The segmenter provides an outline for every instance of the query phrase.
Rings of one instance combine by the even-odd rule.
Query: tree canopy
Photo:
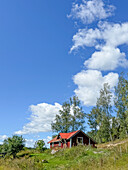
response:
[[[91,130],[88,134],[92,136],[97,142],[105,142],[114,140],[118,138],[124,138],[128,136],[128,79],[126,78],[125,77],[123,73],[121,73],[119,79],[119,80],[114,92],[115,97],[113,96],[111,92],[110,87],[108,84],[104,84],[103,88],[101,89],[99,98],[97,100],[96,106],[92,108],[92,110],[87,115],[88,123]],[[114,104],[114,108],[112,105],[112,102]],[[113,113],[114,110],[114,115]]]
[[[74,98],[69,98],[71,99],[67,102],[64,102],[62,106],[62,109],[58,112],[60,113],[56,115],[55,119],[52,123],[51,125],[53,133],[54,132],[58,132],[56,133],[60,132],[67,133],[71,131],[74,131],[79,129],[84,130],[85,126],[84,127],[85,119],[85,113],[83,111],[81,106],[80,105],[80,101],[77,96],[72,97]]]
[[[45,144],[44,140],[39,140],[37,141],[36,141],[34,146],[35,148],[36,149],[41,152],[45,150],[46,146],[45,148]]]
[[[13,135],[15,136],[11,137],[10,137],[4,140],[2,147],[2,152],[6,152],[8,155],[12,155],[13,157],[14,158],[15,158],[17,153],[21,150],[22,150],[25,145],[25,143],[24,145],[25,141],[22,136]]]
[[[118,84],[115,88],[115,105],[117,114],[117,118],[119,123],[120,128],[119,126],[119,132],[120,130],[119,136],[122,138],[126,137],[128,134],[128,80],[124,78],[124,74],[122,72],[121,75],[120,75]]]

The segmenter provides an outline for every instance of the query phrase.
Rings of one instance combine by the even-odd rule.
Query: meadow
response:
[[[70,149],[64,149],[60,150],[54,154],[52,156],[50,148],[44,151],[45,152],[40,153],[33,149],[28,149],[26,148],[18,153],[16,158],[14,159],[11,157],[0,158],[0,170],[53,170],[51,169],[60,170],[62,169],[67,170],[69,169],[74,170],[109,170],[119,170],[123,170],[128,169],[128,140],[126,139],[122,141],[118,140],[114,142],[101,144],[97,145],[97,148],[93,148],[89,146],[81,146],[73,147]]]

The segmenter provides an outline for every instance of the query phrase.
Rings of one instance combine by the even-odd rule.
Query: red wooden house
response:
[[[91,146],[95,147],[96,142],[82,131],[80,130],[78,130],[73,132],[67,133],[60,133],[54,138],[50,141],[47,143],[50,143],[50,148],[60,147],[61,148],[67,148],[65,147],[71,148],[73,146],[77,146],[78,144],[89,145],[93,145]]]

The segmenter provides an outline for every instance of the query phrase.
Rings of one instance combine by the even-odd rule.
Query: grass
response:
[[[51,169],[60,170],[62,169],[67,170],[97,170],[123,170],[128,169],[128,140],[124,140],[122,141],[118,141],[113,143],[109,143],[98,145],[98,148],[92,148],[88,146],[81,146],[73,147],[70,149],[61,150],[55,154],[51,156],[51,150],[49,149],[43,152],[44,153],[39,153],[33,150],[24,150],[17,154],[17,158],[16,159],[8,158],[1,158],[0,161],[0,170],[29,170],[53,170]],[[111,147],[108,147],[108,145],[113,144],[117,144],[118,142],[118,145],[111,145]]]

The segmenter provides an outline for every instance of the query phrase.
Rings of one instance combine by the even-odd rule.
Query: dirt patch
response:
[[[103,144],[98,147],[99,148],[110,148],[115,147],[122,144],[127,143],[128,143],[128,139],[120,142],[115,143]]]

